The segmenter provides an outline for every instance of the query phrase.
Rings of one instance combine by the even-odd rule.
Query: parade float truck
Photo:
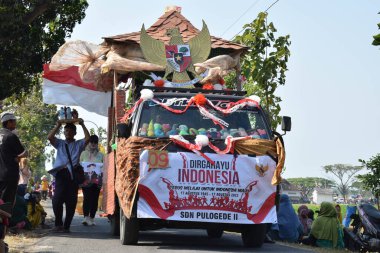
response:
[[[239,59],[246,47],[211,36],[205,23],[200,31],[193,27],[178,11],[168,11],[148,30],[143,26],[139,34],[139,49],[147,63],[160,67],[160,71],[150,71],[149,78],[138,78],[139,75],[130,75],[122,87],[117,83],[119,90],[126,89],[130,95],[125,114],[118,120],[114,166],[108,166],[108,185],[114,185],[104,190],[114,190],[116,197],[114,202],[113,215],[109,216],[113,234],[119,233],[122,244],[137,244],[140,231],[163,228],[204,229],[211,238],[220,238],[225,230],[241,233],[243,244],[248,247],[259,247],[263,244],[268,224],[277,222],[276,207],[275,203],[281,171],[284,164],[285,154],[281,136],[272,131],[265,113],[260,105],[260,98],[253,96],[246,97],[246,93],[240,90],[240,77],[235,81],[235,90],[227,89],[223,76],[234,70],[240,76]],[[127,43],[136,38],[136,33],[105,38],[105,42],[121,51],[119,42],[124,39]],[[282,128],[286,131],[290,130],[290,118],[286,117]]]
[[[277,222],[276,205],[285,157],[284,147],[281,135],[270,129],[270,124],[257,96],[249,96],[241,89],[244,78],[240,76],[240,58],[249,49],[245,46],[210,35],[206,23],[200,31],[181,15],[179,8],[169,9],[147,30],[143,25],[141,31],[108,37],[98,46],[81,41],[69,42],[62,46],[50,63],[51,69],[64,68],[69,63],[78,67],[81,80],[94,84],[93,90],[112,92],[112,105],[108,111],[109,120],[108,133],[109,146],[104,165],[103,192],[103,212],[110,220],[112,234],[120,234],[121,244],[137,244],[140,231],[159,228],[204,229],[211,238],[220,238],[225,230],[241,233],[244,245],[250,247],[260,247],[263,243],[268,224]],[[290,117],[283,117],[282,131],[290,131]],[[237,77],[226,85],[224,80],[227,75]],[[80,101],[87,102],[89,98]]]
[[[169,88],[152,88],[141,90],[142,98],[136,101],[127,125],[119,124],[119,137],[117,145],[116,188],[119,215],[111,216],[111,224],[115,227],[118,222],[120,227],[120,239],[122,244],[134,244],[138,242],[139,231],[163,228],[174,228],[205,229],[209,238],[220,238],[225,230],[241,233],[243,244],[248,247],[259,247],[263,244],[268,223],[277,223],[275,199],[278,193],[276,185],[280,177],[280,168],[284,161],[283,145],[280,138],[276,138],[269,126],[267,118],[257,101],[244,97],[244,92],[219,92],[193,89]],[[284,121],[283,130],[289,130],[289,121]]]

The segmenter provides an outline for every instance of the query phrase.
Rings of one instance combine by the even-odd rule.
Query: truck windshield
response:
[[[223,128],[218,125],[215,125],[213,121],[201,114],[196,106],[191,106],[184,114],[176,114],[150,101],[144,103],[140,117],[138,131],[138,136],[156,137],[167,137],[170,135],[192,135],[203,134],[213,139],[224,139],[228,136],[239,137],[249,136],[260,139],[269,139],[268,130],[264,122],[262,113],[257,108],[251,107],[244,108],[231,114],[227,115],[208,107],[208,111],[219,118],[228,123],[228,127]],[[175,109],[184,110],[187,101],[181,104],[172,105],[171,108]],[[220,104],[221,101],[216,101]]]

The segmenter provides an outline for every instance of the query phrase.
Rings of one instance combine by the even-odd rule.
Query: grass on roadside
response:
[[[314,218],[318,217],[316,211],[320,209],[320,205],[310,204],[305,204],[309,209],[314,211]],[[346,214],[347,206],[349,205],[345,204],[339,204],[341,208],[342,219],[343,217],[343,220]],[[297,213],[298,208],[303,204],[293,204],[293,207],[296,213]],[[333,203],[334,206],[337,204]]]

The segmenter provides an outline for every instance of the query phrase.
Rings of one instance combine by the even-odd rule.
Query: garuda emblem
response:
[[[261,178],[262,177],[266,174],[265,173],[269,168],[269,167],[267,164],[266,166],[262,165],[257,165],[256,163],[256,170]]]
[[[172,82],[179,83],[185,83],[191,81],[188,72],[192,74],[194,78],[199,78],[198,74],[195,71],[193,64],[203,62],[208,58],[211,48],[211,39],[208,28],[203,20],[203,27],[200,33],[189,40],[187,45],[183,40],[178,28],[167,29],[166,35],[170,37],[169,45],[165,45],[164,42],[155,39],[148,35],[143,24],[141,31],[140,40],[140,46],[145,58],[151,63],[153,63],[165,67],[165,74],[163,78],[167,79],[170,74],[172,74]],[[193,85],[191,84],[186,87],[193,87]]]

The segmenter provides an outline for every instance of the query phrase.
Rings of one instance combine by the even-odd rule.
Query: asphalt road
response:
[[[86,227],[81,224],[82,217],[76,216],[73,221],[70,234],[50,234],[40,239],[33,248],[28,249],[27,252],[64,253],[83,253],[102,252],[113,253],[126,252],[141,253],[150,252],[165,252],[170,251],[170,253],[185,252],[195,252],[199,253],[206,252],[304,252],[312,252],[312,251],[291,247],[277,243],[273,244],[264,244],[262,248],[258,249],[249,249],[242,246],[240,234],[230,233],[225,233],[221,239],[209,239],[205,231],[201,230],[191,230],[165,229],[140,233],[139,241],[138,245],[128,246],[121,245],[118,237],[111,236],[109,232],[109,224],[107,218],[95,218],[96,226]],[[52,211],[50,207],[51,203],[46,203],[45,208],[48,213],[52,215]]]

